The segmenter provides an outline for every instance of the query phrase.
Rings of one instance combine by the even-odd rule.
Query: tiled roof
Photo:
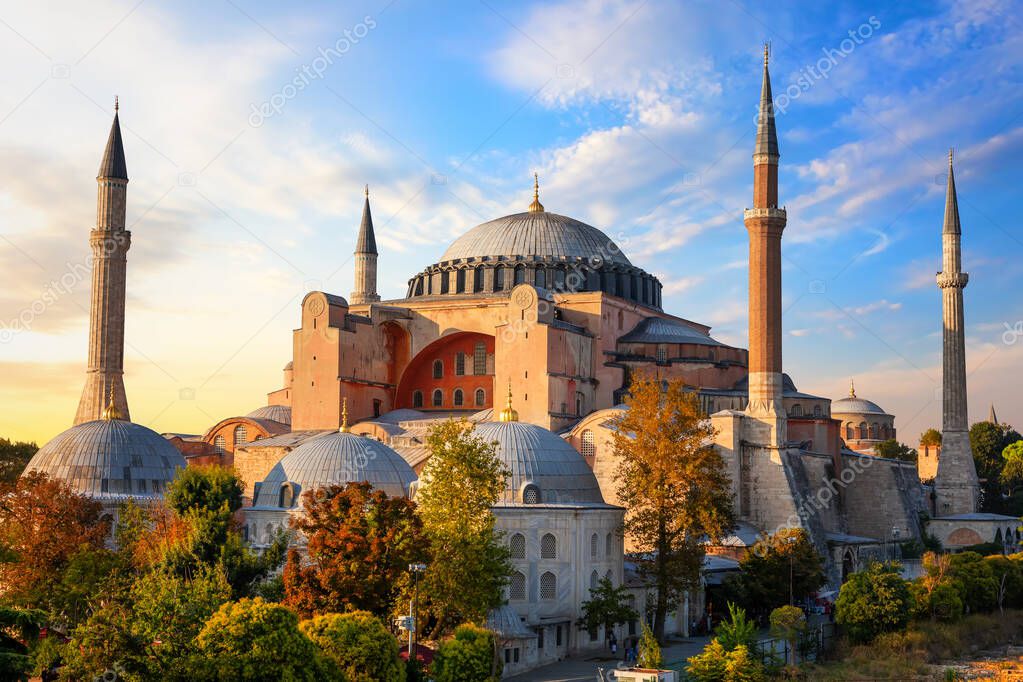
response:
[[[620,342],[629,343],[682,343],[721,346],[725,345],[694,328],[678,321],[659,317],[646,317],[636,327],[619,339]]]

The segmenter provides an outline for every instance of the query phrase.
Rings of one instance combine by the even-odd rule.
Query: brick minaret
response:
[[[89,233],[92,252],[92,268],[89,344],[87,378],[75,419],[74,424],[101,419],[105,408],[111,403],[124,420],[130,420],[123,380],[124,325],[126,282],[126,255],[130,245],[131,233],[125,229],[127,174],[116,100],[115,114],[97,178],[98,188],[96,227]]]
[[[787,220],[786,211],[778,206],[778,173],[779,153],[768,65],[768,50],[765,45],[762,90],[758,117],[756,142],[754,154],[754,195],[753,208],[744,211],[744,220],[749,236],[749,392],[748,415],[767,428],[756,430],[756,440],[760,445],[783,446],[786,438],[785,417],[782,400],[781,237]]]
[[[380,297],[377,292],[377,263],[378,255],[372,221],[369,199],[368,184],[365,189],[365,203],[355,253],[355,288],[351,294],[350,303],[354,305],[380,301]]]
[[[942,238],[942,271],[937,274],[937,283],[942,292],[943,314],[943,389],[942,446],[935,479],[935,513],[939,516],[975,512],[978,506],[978,481],[969,438],[968,422],[964,326],[963,291],[968,282],[968,273],[962,272],[961,255],[961,230],[952,162],[953,157],[950,149],[946,201]]]

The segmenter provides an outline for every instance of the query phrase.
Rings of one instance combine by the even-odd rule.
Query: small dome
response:
[[[292,411],[290,406],[276,405],[268,405],[252,411],[245,416],[256,419],[267,419],[291,426],[291,413]]]
[[[545,504],[570,503],[604,503],[596,477],[583,458],[571,445],[549,430],[526,422],[509,421],[505,422],[485,422],[475,425],[475,433],[488,442],[496,441],[498,455],[511,473],[501,501],[508,502],[530,502],[532,498],[537,502]],[[532,486],[536,496],[531,498],[526,489]]]
[[[613,241],[599,229],[569,217],[547,212],[527,212],[502,217],[476,226],[454,241],[440,258],[441,262],[460,259],[479,258],[486,256],[506,256],[567,258],[571,260],[596,258],[624,265],[630,265],[630,261]]]
[[[343,432],[332,432],[307,441],[279,461],[261,483],[254,499],[254,507],[281,508],[281,492],[286,483],[291,485],[288,495],[295,505],[300,505],[302,493],[322,487],[365,481],[392,497],[408,496],[410,485],[417,479],[414,471],[399,454],[381,442],[351,433]]]
[[[849,397],[833,401],[831,407],[832,415],[839,414],[872,414],[887,415],[884,409],[871,401],[856,397]]]
[[[161,435],[141,425],[117,419],[105,419],[81,423],[59,434],[41,448],[29,462],[26,471],[37,471],[66,482],[76,492],[100,499],[135,498],[159,498],[175,476],[177,470],[187,465],[180,452]]]

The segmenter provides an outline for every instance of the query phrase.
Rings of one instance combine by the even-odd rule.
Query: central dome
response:
[[[546,212],[526,212],[502,217],[476,226],[454,241],[442,256],[441,262],[498,256],[517,257],[534,257],[575,260],[580,259],[588,260],[599,259],[594,263],[611,262],[627,266],[632,264],[614,241],[600,230],[570,217]]]

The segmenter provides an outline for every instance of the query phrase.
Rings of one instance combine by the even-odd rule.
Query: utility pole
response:
[[[412,600],[410,600],[410,610],[409,615],[410,619],[408,652],[409,656],[408,660],[416,660],[418,657],[417,645],[418,635],[418,584],[419,574],[426,570],[426,564],[422,563],[413,563],[409,565],[409,571],[413,574],[414,587]]]

